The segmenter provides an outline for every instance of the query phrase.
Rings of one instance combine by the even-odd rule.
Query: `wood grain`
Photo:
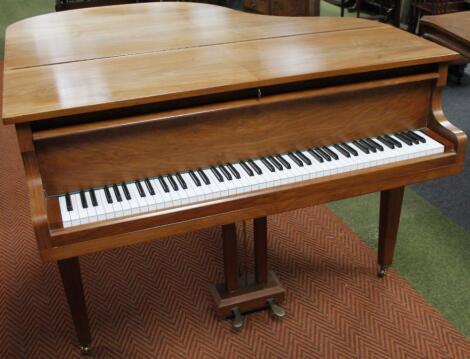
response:
[[[458,56],[453,52],[403,31],[386,26],[377,28],[337,31],[223,44],[91,60],[12,70],[5,70],[5,80],[3,121],[7,124],[123,107],[226,92],[371,71],[454,60]]]
[[[263,16],[246,13],[219,6],[186,2],[172,3],[163,2],[94,8],[43,15],[20,21],[9,26],[6,31],[5,56],[6,69],[22,68],[129,55],[205,46],[295,35],[363,28],[373,28],[385,26],[379,23],[355,18],[336,19],[327,17],[315,19]],[[121,26],[124,20],[127,26]]]
[[[38,158],[46,192],[50,195],[115,183],[236,161],[338,142],[425,126],[430,105],[432,80],[416,83],[322,96],[309,96],[309,91],[291,94],[286,98],[279,96],[274,100],[260,100],[243,107],[191,114],[183,117],[172,118],[78,135],[73,135],[36,142]],[[400,102],[398,108],[392,105]],[[367,97],[367,103],[361,100]]]
[[[387,165],[378,168],[356,171],[352,173],[331,176],[298,184],[285,186],[271,190],[264,190],[249,194],[229,197],[215,201],[211,201],[173,209],[150,213],[103,222],[56,230],[51,231],[54,247],[40,252],[42,259],[48,261],[134,244],[205,228],[268,215],[327,202],[433,179],[461,172],[463,168],[463,163],[455,164],[455,152],[450,152],[422,159],[409,160],[399,164]]]

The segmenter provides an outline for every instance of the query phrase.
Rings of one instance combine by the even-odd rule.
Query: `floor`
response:
[[[469,165],[470,157],[467,153],[467,166],[465,172],[461,175],[413,186],[406,193],[396,258],[394,266],[424,298],[436,308],[465,335],[470,339],[470,251],[470,170]],[[378,198],[376,194],[356,198],[330,204],[331,208],[358,234],[373,247],[376,247]],[[450,121],[470,134],[470,74],[468,70],[462,85],[449,84],[444,93],[444,110]],[[0,0],[0,36],[3,36],[3,30],[8,24],[23,18],[53,11],[53,0]],[[322,1],[321,15],[339,16],[339,8]]]

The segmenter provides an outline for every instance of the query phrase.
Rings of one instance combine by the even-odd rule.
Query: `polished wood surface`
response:
[[[228,43],[234,43],[281,37],[336,31],[383,27],[383,24],[352,18],[338,19],[325,17],[316,19],[264,16],[246,13],[222,7],[202,4],[180,2],[136,4],[85,9],[43,15],[20,21],[9,26],[6,31],[5,69],[26,68],[61,63],[175,50]],[[121,26],[124,20],[127,26]],[[132,41],[122,41],[127,38]]]
[[[58,267],[62,280],[66,296],[69,306],[71,312],[72,318],[79,342],[81,347],[90,347],[91,343],[91,335],[83,287],[81,275],[79,259],[76,257],[58,261]]]
[[[420,20],[420,24],[424,23],[428,26],[433,26],[440,29],[442,31],[446,32],[450,35],[460,39],[470,46],[470,11],[463,11],[461,12],[430,16],[425,16]]]
[[[255,273],[255,277],[256,283],[261,284],[267,283],[268,279],[267,246],[267,232],[268,230],[267,217],[260,217],[253,220],[254,234],[254,255]]]
[[[470,61],[470,11],[463,11],[454,13],[422,17],[420,21],[420,26],[419,33],[425,38],[460,53],[464,57],[463,61],[466,62]]]
[[[324,93],[320,90],[309,90],[266,97],[259,100],[239,101],[232,104],[225,102],[222,109],[210,108],[188,109],[186,115],[160,114],[161,118],[134,122],[130,125],[78,133],[36,141],[39,165],[45,190],[51,195],[125,181],[134,178],[142,178],[256,157],[334,143],[352,139],[425,126],[429,108],[433,81],[425,78],[412,78],[410,83],[403,83],[380,81],[381,86],[374,87],[368,82],[354,86],[355,91],[341,91],[341,87],[336,87],[337,93]],[[367,104],[360,100],[364,97],[368,99]],[[390,106],[394,103],[401,103],[399,107]],[[264,135],[269,128],[269,136]],[[184,140],[175,142],[175,138]]]
[[[392,262],[404,186],[462,172],[467,142],[466,135],[447,121],[441,107],[442,90],[446,82],[448,62],[458,58],[456,53],[389,26],[353,19],[281,19],[245,14],[201,4],[146,4],[81,10],[35,18],[14,25],[7,31],[7,52],[8,66],[5,70],[4,123],[15,124],[26,173],[34,228],[42,261],[58,261],[80,344],[89,345],[91,340],[77,256],[222,225],[225,282],[211,287],[218,316],[225,317],[232,314],[235,306],[242,312],[266,307],[268,299],[281,303],[286,292],[267,265],[267,215],[378,191],[382,192],[379,238],[379,265],[388,265]],[[63,192],[188,169],[408,129],[419,128],[444,145],[444,153],[315,179],[199,203],[66,228],[62,226],[57,196]],[[254,219],[255,276],[247,281],[238,277],[236,222]],[[121,29],[123,14],[134,25]]]
[[[404,186],[387,190],[381,192],[380,201],[379,235],[378,248],[378,264],[382,267],[386,267],[392,264],[396,243],[401,211],[402,203],[404,192]]]
[[[238,267],[237,240],[237,236],[236,225],[234,223],[222,225],[223,249],[224,264],[225,284],[227,293],[232,293],[237,290],[239,286],[238,279]]]
[[[97,50],[114,42],[107,38],[109,27],[96,32],[97,36],[81,36],[92,45],[75,45],[72,24],[69,31],[62,29],[67,36],[66,40],[55,39],[54,44],[40,36],[36,42],[22,42],[17,39],[36,38],[34,31],[37,22],[42,23],[41,16],[10,27],[7,33],[7,42],[3,118],[4,123],[17,123],[108,109],[113,109],[212,94],[356,73],[453,60],[457,57],[454,52],[389,26],[355,19],[331,18],[288,19],[285,25],[279,25],[277,18],[242,13],[214,7],[226,16],[196,16],[189,29],[177,33],[177,39],[191,39],[175,45],[168,44],[162,35],[157,42],[150,34],[155,30],[139,29],[146,34],[143,46],[121,41],[102,53]],[[119,18],[132,9],[164,9],[168,4],[151,3],[101,8],[105,18]],[[261,23],[273,21],[271,25],[263,25],[257,34],[241,30],[232,35],[233,31],[247,22],[257,22],[258,18]],[[57,43],[67,42],[70,49],[69,55],[54,54]],[[172,21],[171,16],[165,23],[165,27],[182,27],[181,20]],[[184,4],[192,12],[210,5],[198,4]],[[145,24],[156,24],[145,20],[150,10],[142,15],[139,11],[135,17]],[[209,31],[205,25],[215,17],[220,22]],[[65,26],[67,17],[59,13],[60,21],[48,16]],[[77,10],[90,15],[99,8]],[[21,60],[22,56],[37,58],[31,62]],[[227,28],[229,33],[212,31],[222,27]],[[100,30],[100,25],[93,23],[88,27]],[[207,36],[217,36],[215,41]],[[116,27],[116,21],[108,25]],[[83,24],[78,28],[88,28]],[[236,27],[232,22],[238,20]],[[298,22],[299,26],[291,25]]]

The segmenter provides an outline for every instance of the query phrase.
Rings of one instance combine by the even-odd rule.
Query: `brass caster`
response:
[[[239,308],[237,307],[236,307],[231,310],[233,314],[232,324],[232,328],[238,331],[241,330],[244,324],[244,319],[240,312]]]
[[[387,269],[387,266],[383,265],[382,264],[379,268],[378,275],[379,278],[381,278],[385,277]]]
[[[91,347],[88,345],[80,345],[80,355],[83,356],[89,356],[91,353]]]
[[[281,318],[285,316],[286,314],[286,313],[285,309],[280,306],[276,304],[272,298],[269,298],[267,302],[269,306],[271,312],[274,318]]]

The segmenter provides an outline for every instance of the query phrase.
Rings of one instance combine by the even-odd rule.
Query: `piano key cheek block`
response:
[[[84,29],[85,42],[68,41],[71,51],[37,52],[52,47],[49,26],[55,23],[63,37],[85,16],[85,9],[42,16],[29,26],[29,20],[12,25],[7,32],[3,103],[3,122],[15,126],[25,169],[30,197],[32,220],[42,260],[58,262],[83,354],[89,351],[91,340],[77,256],[216,226],[222,227],[225,282],[210,287],[219,317],[232,317],[235,329],[243,325],[242,313],[268,307],[276,317],[285,315],[280,305],[285,292],[275,274],[267,269],[267,219],[269,215],[372,192],[381,191],[378,267],[380,277],[392,263],[404,186],[462,172],[467,141],[466,135],[447,121],[441,107],[441,93],[447,77],[447,63],[458,56],[451,51],[384,24],[357,19],[337,18],[290,18],[258,16],[204,4],[186,3],[150,3],[126,5],[133,14],[126,38],[131,39],[149,23],[172,25],[168,14],[176,11],[184,17],[197,10],[207,14],[207,20],[175,31],[168,39],[160,33],[164,27],[147,28],[149,41],[122,43],[123,34],[114,7],[86,9],[91,30]],[[238,278],[237,239],[243,231],[234,223],[253,219],[255,268],[253,278]],[[71,73],[87,82],[86,96],[79,81],[67,81]],[[232,31],[241,20],[247,29]],[[109,31],[106,42],[98,34]],[[210,26],[212,37],[203,36]]]

